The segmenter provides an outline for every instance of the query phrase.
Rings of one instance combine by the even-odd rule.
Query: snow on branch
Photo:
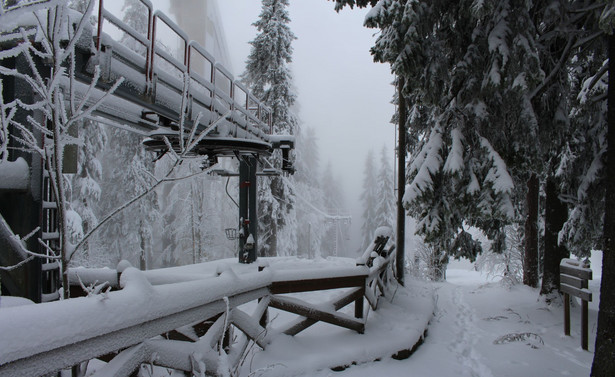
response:
[[[489,159],[492,165],[485,178],[485,182],[491,182],[496,193],[508,193],[512,191],[514,187],[513,181],[508,172],[506,164],[499,154],[495,151],[487,139],[481,136],[481,146],[487,150]]]
[[[577,98],[581,104],[584,104],[591,100],[594,100],[595,97],[591,97],[601,93],[606,93],[608,88],[608,76],[607,76],[609,65],[609,61],[608,59],[603,62],[602,66],[598,72],[594,75],[589,77],[583,81],[581,90],[579,92]]]
[[[444,172],[453,174],[459,172],[463,167],[463,136],[459,128],[456,128],[451,131],[452,146],[446,161],[443,168]]]
[[[405,195],[403,199],[404,203],[410,203],[427,191],[432,188],[432,176],[441,168],[442,164],[441,150],[443,143],[440,127],[436,127],[431,133],[428,141],[411,165],[409,174],[411,175],[416,170],[416,174],[411,183],[407,186]]]
[[[35,228],[34,230],[24,237],[14,234],[12,230],[1,214],[0,215],[0,236],[8,241],[11,248],[23,258],[23,260],[11,266],[0,266],[0,270],[9,271],[19,268],[27,263],[37,257],[51,259],[57,259],[57,257],[32,252],[25,247],[25,242],[31,238],[40,231],[40,227]]]
[[[600,173],[604,166],[603,157],[606,152],[606,147],[603,147],[595,156],[593,160],[586,173],[582,176],[582,180],[578,188],[577,193],[577,200],[580,202],[584,201],[587,197],[590,186],[596,182],[601,177]]]

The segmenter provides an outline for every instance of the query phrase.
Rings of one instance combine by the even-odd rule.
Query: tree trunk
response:
[[[615,334],[615,257],[614,253],[615,225],[613,216],[615,215],[615,197],[612,193],[615,188],[615,69],[615,36],[611,34],[608,38],[609,48],[609,74],[608,97],[608,124],[607,141],[606,186],[604,232],[604,243],[601,286],[597,333],[596,337],[594,358],[591,373],[591,377],[611,376],[615,368],[615,340],[613,334]]]
[[[396,241],[396,247],[397,251],[396,258],[396,273],[397,281],[404,286],[405,254],[405,209],[403,206],[403,197],[405,193],[405,189],[406,179],[405,175],[406,167],[405,168],[406,161],[405,160],[407,147],[406,142],[406,123],[407,119],[405,98],[403,95],[403,89],[405,80],[401,77],[398,77],[399,127],[398,138],[399,136],[398,155],[398,175],[397,179],[398,183],[397,202],[397,218]]]
[[[287,212],[283,208],[286,206],[285,201],[283,183],[281,179],[277,177],[271,178],[270,187],[274,199],[273,200],[278,202],[279,206],[278,210],[271,213],[270,235],[268,238],[269,249],[268,247],[268,256],[275,257],[279,255],[277,238],[278,232],[281,228],[280,221],[276,216]]]
[[[524,284],[534,288],[538,286],[538,229],[537,224],[539,205],[539,180],[537,174],[532,174],[527,183],[526,206],[525,237],[524,273],[523,280]]]
[[[449,259],[447,253],[444,252],[434,247],[433,250],[434,255],[432,255],[431,262],[432,264],[430,273],[431,273],[433,281],[441,282],[446,280],[446,271]]]
[[[567,208],[565,204],[559,200],[557,187],[555,178],[551,176],[547,179],[545,192],[546,194],[544,248],[543,277],[540,295],[547,295],[557,291],[560,283],[559,270],[559,265],[562,258],[568,257],[569,253],[565,246],[558,244],[558,234],[567,218]]]

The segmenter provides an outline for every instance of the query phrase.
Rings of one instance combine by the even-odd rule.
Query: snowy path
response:
[[[449,346],[456,355],[462,370],[460,375],[474,377],[492,377],[493,375],[487,366],[482,363],[480,355],[475,348],[477,341],[476,333],[479,331],[474,322],[475,318],[473,311],[465,302],[463,290],[459,286],[454,289],[451,301],[456,309],[455,318],[455,324],[457,328],[457,336]]]
[[[545,377],[568,376],[589,376],[593,353],[584,351],[580,347],[579,330],[579,308],[572,309],[572,337],[564,337],[563,332],[563,315],[561,306],[549,306],[539,299],[538,291],[524,286],[513,287],[510,291],[496,283],[487,283],[477,272],[464,270],[449,270],[448,282],[437,284],[435,295],[437,309],[424,342],[410,358],[401,361],[390,359],[353,366],[341,372],[326,370],[307,372],[303,376],[367,377],[378,376],[417,376],[422,377],[439,376],[490,377],[494,376],[513,377],[541,376]],[[590,351],[593,351],[597,303],[596,293],[599,281],[594,281],[593,291],[596,302],[590,304]]]

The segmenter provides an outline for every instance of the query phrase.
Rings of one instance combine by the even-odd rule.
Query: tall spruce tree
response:
[[[103,169],[98,155],[104,150],[108,137],[103,127],[95,121],[88,120],[84,120],[80,126],[79,137],[81,144],[78,149],[78,158],[77,171],[72,180],[72,207],[80,216],[82,220],[82,227],[84,234],[90,231],[98,222],[98,218],[96,208],[101,196],[101,185],[103,178]],[[89,265],[89,261],[92,242],[89,242],[83,246],[83,254],[79,256],[82,264]]]
[[[383,146],[380,156],[380,162],[377,169],[376,198],[376,218],[375,222],[378,227],[385,226],[393,229],[396,211],[395,212],[395,207],[394,178],[392,169],[390,163],[392,157],[386,146]]]
[[[109,141],[103,161],[104,165],[109,167],[104,171],[102,205],[102,209],[107,213],[115,209],[119,203],[124,203],[145,191],[153,184],[151,177],[154,173],[154,155],[145,151],[143,147],[139,136],[128,131],[113,127],[109,132]],[[104,227],[102,231],[104,235],[101,240],[107,251],[113,251],[116,257],[112,259],[113,264],[124,258],[144,270],[152,267],[154,236],[161,225],[161,219],[158,195],[155,191],[142,198],[130,211],[123,211],[117,214],[115,220]]]
[[[335,256],[339,255],[341,243],[339,237],[339,222],[334,218],[346,212],[345,209],[344,196],[338,179],[336,178],[331,161],[329,161],[326,166],[322,175],[321,182],[321,195],[323,195],[323,210],[327,216],[323,218],[324,226],[321,242],[321,256]]]
[[[567,213],[566,205],[560,200],[560,182],[556,174],[558,155],[566,141],[570,126],[568,100],[570,90],[569,75],[563,62],[567,61],[573,40],[569,35],[571,15],[568,11],[569,3],[557,0],[534,1],[532,10],[539,49],[540,67],[545,73],[545,77],[537,88],[533,91],[531,101],[539,127],[540,159],[541,163],[534,169],[535,176],[532,177],[535,189],[528,191],[528,198],[537,204],[538,190],[538,181],[542,179],[546,199],[544,203],[544,247],[542,255],[542,278],[541,294],[549,295],[548,300],[559,287],[559,263],[561,258],[566,256],[567,251],[563,246],[558,244],[558,234],[565,220]],[[537,226],[526,223],[526,239],[534,242],[526,242],[526,256],[524,282],[529,285],[536,286],[538,281],[538,242],[532,239]],[[538,209],[536,205],[529,218],[538,218]]]
[[[378,191],[377,171],[375,165],[375,159],[373,150],[370,149],[365,159],[363,183],[363,190],[361,195],[361,199],[363,208],[362,217],[363,223],[361,229],[363,239],[360,252],[364,250],[372,243],[375,232],[379,225],[377,222],[378,200]]]
[[[290,20],[287,8],[289,4],[288,0],[263,0],[259,19],[253,24],[259,33],[251,43],[252,47],[246,63],[246,69],[242,78],[254,95],[271,108],[274,134],[296,135],[298,122],[292,108],[296,98],[292,88],[292,77],[289,66],[292,60],[292,41],[296,38],[289,27]],[[296,254],[296,236],[291,233],[295,227],[286,223],[286,219],[296,218],[293,213],[295,200],[293,192],[285,180],[278,177],[267,180],[261,180],[259,184],[259,245],[262,249],[262,254],[269,256],[278,255],[278,246],[285,248],[282,254]],[[280,151],[276,151],[270,160],[275,166],[281,166],[282,159]],[[284,237],[287,241],[284,245],[278,244],[278,234],[284,226],[288,228]]]
[[[148,24],[148,11],[144,4],[138,0],[125,0],[122,10],[124,11],[123,21],[143,36],[147,38]],[[123,45],[140,54],[144,55],[146,52],[146,47],[131,36],[125,33],[122,37],[121,41]]]
[[[108,212],[114,209],[119,203],[123,203],[138,195],[149,188],[152,183],[148,176],[154,175],[155,156],[145,151],[141,143],[141,137],[128,131],[117,128],[109,128],[108,133],[109,141],[105,156],[105,166],[109,167],[105,172],[103,185],[106,189],[103,198],[103,209]],[[154,242],[153,237],[161,223],[160,209],[156,192],[152,192],[140,200],[132,211],[125,211],[118,214],[116,220],[103,228],[104,237],[102,241],[108,251],[115,250],[114,264],[123,259],[127,259],[144,270],[152,267],[153,246]],[[147,15],[142,4],[136,0],[125,0],[123,8],[124,12],[123,21],[144,36],[147,36]],[[122,35],[122,42],[125,46],[138,53],[145,53],[145,47],[128,35]]]

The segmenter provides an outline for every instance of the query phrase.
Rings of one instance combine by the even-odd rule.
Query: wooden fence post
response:
[[[564,328],[565,334],[566,336],[570,336],[570,296],[568,293],[564,293]]]
[[[360,295],[356,298],[355,303],[355,318],[360,319],[362,319],[364,314],[364,303],[365,287],[365,283],[364,285],[360,291]]]

